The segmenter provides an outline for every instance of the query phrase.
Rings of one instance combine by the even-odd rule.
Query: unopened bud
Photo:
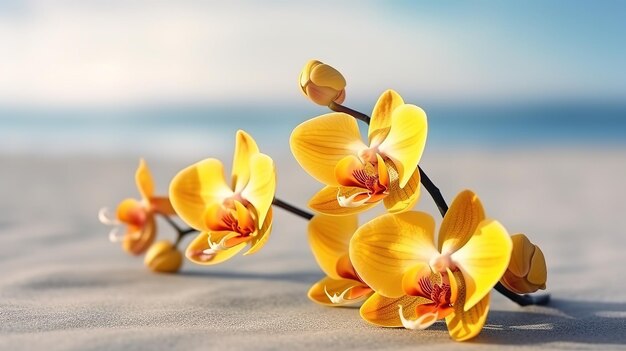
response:
[[[340,72],[328,65],[316,60],[310,60],[303,68],[300,75],[299,82],[301,88],[303,92],[309,99],[315,103],[323,106],[327,106],[333,102],[340,104],[345,100],[345,91],[346,81]]]
[[[181,267],[183,259],[182,253],[169,241],[163,240],[164,241],[159,241],[151,245],[147,252],[143,263],[151,270],[156,272],[173,273],[177,272]]]
[[[544,256],[540,248],[532,243],[524,234],[516,234],[511,237],[513,244],[512,256],[509,265],[500,282],[507,288],[512,291],[520,294],[531,293],[546,288],[547,274],[547,269]]]

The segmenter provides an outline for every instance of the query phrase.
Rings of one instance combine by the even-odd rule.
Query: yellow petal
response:
[[[482,329],[487,318],[490,302],[490,296],[489,294],[484,297],[468,311],[456,313],[456,312],[446,317],[446,322],[450,336],[457,341],[465,341],[478,335]]]
[[[389,159],[384,162],[386,163],[389,176],[389,193],[383,200],[385,206],[390,213],[396,213],[406,211],[412,209],[419,199],[420,193],[420,174],[418,169],[415,170],[406,185],[401,189],[399,185],[399,174],[394,164]]]
[[[175,215],[176,213],[168,197],[154,196],[150,198],[150,202],[152,210],[163,215],[170,216]]]
[[[310,246],[314,256],[318,264],[324,273],[333,279],[341,279],[337,272],[337,263],[341,257],[348,253],[350,239],[358,227],[358,219],[356,215],[340,216],[329,216],[321,214],[313,217],[308,224],[308,237]]]
[[[249,161],[250,167],[252,172],[248,183],[243,190],[242,196],[252,204],[257,212],[259,227],[264,225],[265,218],[272,204],[274,198],[276,187],[276,174],[273,160],[265,154],[257,153],[251,157]]]
[[[368,298],[360,308],[360,316],[366,321],[372,324],[383,327],[403,327],[399,313],[399,305],[403,306],[404,317],[408,319],[413,319],[417,318],[416,308],[418,305],[426,302],[423,298],[410,296],[403,296],[396,298],[391,298],[385,297],[378,293],[375,293]]]
[[[224,250],[211,254],[204,253],[205,250],[210,249],[208,242],[209,238],[209,234],[206,232],[201,232],[189,245],[186,250],[185,254],[188,259],[197,264],[204,265],[212,265],[221,263],[231,258],[243,249],[247,244],[247,242],[243,242]],[[211,238],[212,241],[219,241],[220,238],[212,235]],[[220,233],[213,233],[215,234],[219,234],[223,236],[224,232]],[[232,235],[232,233],[226,233],[226,235]]]
[[[224,178],[224,172],[222,163],[216,159],[205,159],[180,171],[172,180],[170,184],[170,200],[174,208],[183,221],[195,229],[202,231],[207,231],[209,230],[204,219],[204,215],[207,208],[215,204],[222,204],[223,200],[233,195],[232,191],[228,186]]]
[[[251,169],[250,161],[252,156],[259,153],[259,149],[254,139],[243,130],[239,130],[236,135],[235,149],[234,154],[232,170],[232,187],[236,192],[240,192],[246,185],[250,177]]]
[[[338,91],[344,89],[346,85],[346,81],[342,74],[330,65],[324,64],[319,64],[314,67],[310,72],[309,77],[311,82],[316,85],[328,87]]]
[[[404,104],[393,110],[391,127],[387,136],[378,148],[381,153],[391,159],[396,166],[399,174],[399,185],[402,189],[408,182],[418,164],[424,150],[427,134],[427,118],[425,112],[420,108],[414,105]]]
[[[135,174],[135,179],[137,187],[143,199],[149,199],[153,196],[155,187],[153,179],[149,168],[147,164],[144,159],[141,159],[138,167]]]
[[[379,98],[373,110],[368,131],[368,136],[370,145],[376,145],[381,143],[387,135],[391,126],[391,118],[393,110],[399,106],[405,104],[402,98],[399,94],[392,90],[386,90]]]
[[[348,305],[360,302],[369,296],[373,292],[361,283],[360,282],[348,279],[333,279],[329,277],[326,277],[313,285],[308,292],[308,296],[312,301],[322,305],[331,306],[339,306]],[[336,297],[336,302],[331,301],[331,297]]]
[[[350,258],[357,272],[365,283],[384,296],[395,298],[405,295],[402,282],[404,273],[411,268],[419,264],[427,264],[433,256],[438,254],[434,245],[434,219],[428,214],[421,212],[406,212],[399,214],[388,214],[380,216],[360,227],[356,232],[351,240],[350,247]]]
[[[297,126],[291,134],[290,143],[292,153],[304,170],[317,180],[326,185],[339,186],[335,176],[335,167],[342,158],[349,155],[356,155],[358,151],[367,148],[361,140],[357,123],[354,118],[344,113],[331,113],[311,119]]]
[[[376,205],[378,203],[366,203],[356,207],[346,207],[340,206],[337,197],[339,190],[337,187],[327,186],[314,195],[309,202],[308,206],[312,209],[320,213],[333,216],[343,216],[355,214],[362,212]]]
[[[485,215],[483,207],[477,195],[471,191],[465,190],[457,195],[443,219],[439,233],[438,244],[439,251],[445,254],[454,252],[464,245],[470,238],[474,234],[479,223],[485,219]]]
[[[467,311],[464,311],[463,307],[465,303],[465,294],[466,288],[464,278],[462,273],[458,271],[452,272],[448,269],[448,275],[451,286],[453,296],[450,300],[454,305],[454,312],[446,317],[446,322],[450,336],[457,341],[464,341],[474,337],[479,334],[486,321],[489,307],[490,293],[484,297],[473,307]]]
[[[535,250],[535,245],[531,243],[529,239],[523,234],[516,234],[511,236],[512,244],[513,246],[511,259],[508,268],[512,273],[519,277],[525,277],[529,273],[531,261]]]
[[[547,270],[546,265],[545,258],[540,248],[536,246],[536,249],[532,258],[530,271],[527,276],[528,282],[538,285],[541,289],[545,289],[545,285],[547,280]]]
[[[455,262],[463,274],[465,283],[466,301],[464,307],[465,311],[469,310],[489,293],[489,292],[502,277],[508,266],[511,255],[512,243],[510,238],[506,230],[499,222],[492,220],[485,220],[479,224],[475,233],[465,245],[451,255],[451,259]]]
[[[250,255],[255,253],[263,247],[266,243],[269,238],[272,228],[273,212],[271,207],[268,211],[263,227],[258,231],[257,235],[250,240],[250,249],[243,254],[245,256]]]

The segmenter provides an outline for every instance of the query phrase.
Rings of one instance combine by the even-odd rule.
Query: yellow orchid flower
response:
[[[388,327],[404,327],[410,329],[424,329],[444,317],[451,337],[459,341],[470,339],[480,332],[485,322],[489,305],[490,291],[500,279],[507,268],[511,256],[512,242],[504,227],[496,221],[486,219],[483,208],[477,196],[467,189],[457,196],[443,220],[436,245],[434,239],[434,220],[430,215],[420,212],[409,212],[383,215],[369,222],[357,230],[350,243],[350,257],[359,275],[376,293],[363,304],[360,311],[362,317],[370,323]]]
[[[547,269],[545,259],[543,253],[539,247],[531,242],[524,234],[516,234],[511,236],[513,244],[512,256],[509,265],[500,282],[508,289],[516,293],[521,294],[531,293],[546,288],[547,274]]]
[[[166,216],[175,215],[174,209],[172,207],[168,198],[154,195],[154,182],[151,173],[145,160],[141,159],[135,174],[135,179],[137,187],[141,196],[140,200],[129,198],[122,201],[117,207],[115,216],[111,215],[107,208],[102,208],[99,213],[99,220],[104,224],[114,226],[109,235],[109,239],[113,242],[122,241],[122,248],[130,254],[137,255],[144,253],[149,247],[155,239],[157,227],[156,228],[155,214],[159,213]],[[125,232],[121,235],[121,227],[126,227]]]
[[[224,168],[220,160],[209,158],[192,165],[181,171],[174,177],[170,185],[170,197],[174,208],[180,217],[193,228],[201,232],[186,249],[186,257],[197,264],[210,265],[220,263],[232,257],[249,244],[250,248],[244,255],[252,254],[264,245],[270,234],[272,222],[272,211],[271,207],[276,187],[276,177],[274,163],[270,157],[259,152],[258,146],[252,137],[240,129],[236,136],[231,187],[224,178]]]
[[[343,216],[342,217],[321,215],[314,216],[309,223],[308,230],[309,242],[315,258],[322,270],[327,276],[312,286],[308,292],[308,297],[318,304],[330,306],[339,306],[357,303],[363,301],[373,293],[372,289],[362,281],[354,269],[349,257],[349,245],[350,239],[358,227],[358,219],[356,215]]]
[[[381,95],[374,108],[368,131],[369,146],[362,142],[357,123],[353,117],[344,113],[331,113],[314,118],[301,124],[293,130],[290,141],[291,150],[299,164],[312,176],[327,186],[310,199],[309,206],[318,212],[329,215],[345,215],[358,213],[372,207],[382,200],[389,212],[401,212],[412,208],[418,199],[420,186],[420,176],[417,167],[425,146],[427,131],[427,120],[425,112],[415,105],[405,104],[400,95],[389,89]]]

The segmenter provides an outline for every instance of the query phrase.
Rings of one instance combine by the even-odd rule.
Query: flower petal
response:
[[[135,174],[135,179],[137,187],[143,199],[149,199],[153,196],[155,187],[153,179],[149,168],[147,164],[144,159],[141,159],[138,167]]]
[[[404,273],[418,264],[427,264],[433,256],[438,254],[434,245],[434,219],[428,214],[421,212],[406,212],[399,214],[388,214],[380,216],[360,227],[356,232],[351,240],[350,247],[350,258],[356,270],[364,282],[382,295],[393,298],[405,295],[402,282]]]
[[[462,247],[470,238],[475,232],[480,222],[485,219],[485,212],[478,196],[469,190],[465,190],[457,195],[443,219],[439,233],[438,244],[439,251],[445,254],[451,253]]]
[[[313,217],[308,224],[308,236],[310,247],[317,262],[323,272],[331,278],[336,279],[341,278],[337,272],[337,263],[342,257],[348,253],[350,239],[358,227],[358,218],[356,215],[340,216],[329,216],[320,214]]]
[[[420,174],[418,169],[415,170],[406,185],[401,189],[399,185],[399,175],[396,167],[391,160],[386,160],[385,163],[387,166],[389,177],[389,193],[383,200],[385,206],[390,213],[397,213],[409,210],[413,208],[419,199],[420,193]]]
[[[391,118],[393,110],[404,103],[402,97],[396,92],[392,90],[386,90],[379,98],[373,110],[369,126],[368,135],[370,145],[376,145],[381,143],[385,139],[389,132],[391,125]]]
[[[362,188],[365,186],[362,181],[358,180],[355,176],[355,173],[364,170],[365,166],[357,156],[353,155],[348,155],[340,160],[337,164],[335,168],[335,177],[338,183],[343,186],[354,187],[358,187]]]
[[[225,261],[231,258],[243,249],[247,244],[247,242],[242,242],[229,248],[210,254],[205,253],[204,251],[210,249],[208,241],[210,235],[206,232],[201,232],[189,245],[186,250],[185,254],[188,259],[197,264],[204,265],[214,265]],[[233,232],[223,232],[219,235],[231,235]],[[211,237],[211,241],[218,241],[219,238]]]
[[[249,163],[251,171],[250,178],[242,193],[242,197],[249,201],[254,207],[257,212],[258,218],[258,226],[262,227],[268,212],[271,207],[275,195],[276,187],[276,173],[273,160],[269,156],[259,153],[251,156]]]
[[[131,225],[128,226],[127,231],[122,240],[122,249],[133,255],[139,255],[145,252],[155,240],[157,227],[155,219],[153,215],[148,215],[142,226],[139,227]]]
[[[152,196],[150,200],[151,207],[153,211],[163,215],[169,216],[176,215],[176,213],[168,197],[158,196]]]
[[[242,130],[238,130],[236,136],[235,148],[232,169],[232,188],[236,192],[240,192],[246,185],[250,177],[251,169],[250,161],[252,156],[259,153],[259,149],[254,139],[249,134]]]
[[[536,249],[533,255],[531,263],[531,267],[530,271],[527,276],[528,282],[538,285],[540,289],[545,289],[546,285],[547,277],[547,269],[546,265],[545,258],[540,248],[536,246]]]
[[[420,296],[430,300],[431,296],[429,292],[424,291],[423,287],[418,283],[422,277],[427,277],[429,280],[432,273],[433,274],[428,264],[424,263],[419,263],[412,267],[405,272],[402,279],[403,289],[406,295],[415,296]]]
[[[420,108],[414,105],[404,104],[393,110],[392,117],[392,121],[390,130],[387,136],[378,148],[381,153],[391,159],[396,166],[399,174],[399,186],[403,189],[408,182],[418,164],[424,150],[427,136],[427,118],[425,112]]]
[[[463,301],[464,297],[462,294],[464,287],[459,290],[461,293],[460,298],[455,305],[455,312],[446,317],[446,322],[450,336],[457,341],[464,341],[473,338],[479,334],[486,321],[490,303],[490,294],[488,294],[481,299],[470,309],[466,311],[463,310]],[[459,285],[463,286],[463,278],[460,274],[456,280]]]
[[[525,277],[529,273],[532,259],[535,249],[535,245],[523,234],[511,235],[512,244],[513,246],[511,259],[508,268],[512,273],[519,277]]]
[[[373,291],[361,283],[360,282],[348,279],[333,279],[329,277],[325,277],[313,285],[308,292],[308,296],[312,301],[322,305],[331,306],[337,306],[348,305],[360,302],[366,299]],[[334,297],[335,303],[330,299]]]
[[[119,221],[131,226],[142,227],[147,219],[148,213],[143,205],[140,201],[131,198],[127,198],[120,202],[116,210],[116,216]]]
[[[363,319],[368,322],[375,325],[385,327],[402,327],[403,325],[398,312],[398,305],[403,306],[404,314],[405,318],[412,319],[417,318],[416,309],[418,305],[427,302],[419,297],[407,296],[403,296],[396,298],[391,298],[385,297],[378,293],[375,293],[368,298],[360,308],[360,314]]]
[[[335,167],[342,158],[349,155],[356,155],[358,151],[367,148],[362,141],[357,123],[354,118],[344,113],[331,113],[311,119],[297,126],[291,134],[290,143],[292,153],[304,170],[317,180],[326,185],[337,186],[339,185],[335,177]]]
[[[492,220],[485,220],[479,224],[475,233],[464,246],[451,255],[451,259],[455,262],[462,273],[464,277],[466,298],[465,299],[464,310],[467,311],[483,299],[501,278],[506,270],[511,256],[512,246],[511,240],[506,230],[499,222]]]
[[[255,253],[263,247],[266,243],[269,238],[272,229],[273,211],[271,207],[269,208],[263,227],[258,231],[256,236],[254,236],[249,242],[251,247],[243,255],[245,256],[250,255]]]
[[[207,208],[212,205],[217,204],[221,205],[225,199],[233,195],[232,191],[228,186],[224,178],[224,172],[222,163],[218,160],[209,158],[199,162],[188,167],[179,172],[172,180],[170,184],[170,200],[174,208],[181,219],[195,229],[202,231],[209,231],[204,219],[204,215]]]
[[[356,214],[364,211],[376,205],[378,203],[364,203],[358,206],[348,207],[340,206],[337,197],[339,190],[337,187],[327,186],[321,190],[310,199],[308,206],[312,209],[320,213],[333,216],[342,216]],[[349,190],[355,189],[358,190],[361,188],[343,188]]]

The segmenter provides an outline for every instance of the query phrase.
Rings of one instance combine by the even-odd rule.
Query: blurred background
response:
[[[302,208],[321,187],[293,160],[288,143],[291,130],[306,119],[329,112],[303,98],[297,81],[306,60],[318,59],[339,69],[348,80],[346,106],[369,114],[380,93],[391,87],[429,114],[428,142],[420,164],[450,202],[457,192],[467,187],[479,193],[489,216],[500,220],[511,233],[524,232],[543,249],[548,265],[548,287],[554,302],[548,307],[522,309],[494,293],[489,322],[479,341],[517,346],[535,343],[541,348],[558,343],[564,349],[625,345],[626,295],[623,253],[626,204],[626,2],[617,0],[441,1],[322,1],[0,0],[0,265],[0,349],[134,349],[174,345],[181,349],[234,348],[292,349],[293,344],[312,349],[398,349],[432,341],[447,351],[449,338],[441,329],[411,334],[368,327],[352,309],[324,309],[307,301],[306,290],[322,276],[307,246],[305,221],[276,208],[272,237],[261,251],[250,257],[237,257],[215,268],[186,264],[178,276],[151,275],[141,262],[107,241],[108,229],[96,220],[100,207],[114,208],[123,198],[139,196],[133,178],[139,157],[145,157],[154,173],[158,194],[166,194],[170,179],[182,168],[205,157],[219,157],[230,167],[236,130],[245,129],[276,162],[278,174],[277,196]],[[425,190],[416,208],[440,216]],[[174,238],[173,230],[159,220],[159,238]],[[207,330],[219,336],[207,339]]]
[[[626,5],[621,1],[537,1],[497,3],[486,1],[413,2],[331,1],[175,1],[26,1],[0,0],[0,153],[7,154],[21,153],[56,154],[192,156],[200,157],[232,148],[232,136],[239,127],[250,131],[265,147],[286,148],[290,130],[303,120],[327,111],[304,100],[297,85],[298,72],[307,60],[315,58],[335,66],[347,77],[347,105],[369,114],[380,92],[392,87],[410,102],[424,107],[430,118],[429,148],[481,146],[533,146],[549,144],[606,145],[622,148],[626,140],[626,47],[622,44],[626,33]]]

